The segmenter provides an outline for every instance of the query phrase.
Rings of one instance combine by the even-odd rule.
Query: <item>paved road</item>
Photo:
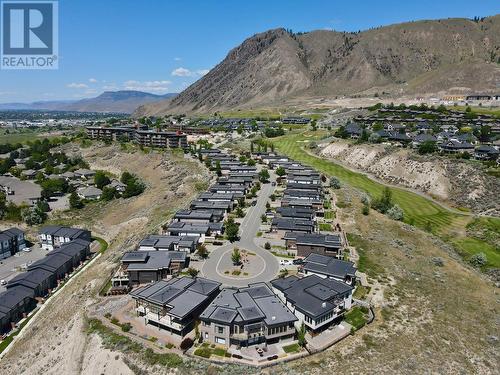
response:
[[[226,286],[231,286],[242,287],[252,283],[269,281],[275,278],[279,270],[279,265],[278,261],[274,255],[268,251],[255,244],[254,240],[260,227],[261,220],[261,216],[266,210],[266,205],[270,196],[274,191],[275,187],[270,183],[262,184],[257,199],[257,204],[249,208],[247,214],[240,226],[240,240],[231,244],[224,245],[212,251],[209,258],[205,262],[201,270],[201,274],[205,277],[219,282]],[[234,247],[249,250],[257,255],[251,257],[251,264],[247,266],[251,273],[250,277],[225,275],[223,271],[231,267],[231,252]],[[272,183],[276,181],[276,176],[270,171]]]

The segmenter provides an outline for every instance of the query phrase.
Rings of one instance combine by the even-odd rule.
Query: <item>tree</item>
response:
[[[193,278],[197,276],[199,272],[200,271],[192,267],[189,267],[187,271],[187,272],[189,275],[189,276],[193,277]]]
[[[276,169],[275,173],[280,177],[282,177],[286,175],[286,169],[281,166],[280,166]]]
[[[236,216],[239,218],[243,218],[245,215],[245,214],[241,207],[239,206],[238,206],[235,211]]]
[[[187,337],[185,338],[184,338],[180,345],[181,350],[185,351],[184,352],[191,348],[193,346],[194,342],[191,338]]]
[[[333,176],[330,179],[330,187],[332,187],[334,189],[339,189],[341,188],[341,184],[339,179],[337,177]]]
[[[267,183],[270,177],[270,176],[269,172],[267,168],[265,168],[261,170],[259,174],[259,181],[263,183]]]
[[[418,149],[419,154],[424,154],[433,153],[437,151],[438,149],[435,141],[426,141],[419,144]]]
[[[349,135],[347,132],[345,127],[344,126],[340,126],[336,131],[334,134],[334,136],[338,138],[346,139],[350,136]]]
[[[108,176],[102,171],[96,171],[94,178],[94,182],[97,188],[102,189],[103,189],[103,187],[107,185],[111,182]]]
[[[250,151],[252,155],[254,152],[254,143],[255,142],[251,141],[250,146]]]
[[[36,206],[34,207],[28,207],[21,210],[21,216],[24,222],[30,226],[39,224],[43,223],[47,216],[45,213],[40,210]]]
[[[297,337],[299,346],[304,347],[305,347],[306,343],[306,339],[305,338],[306,334],[306,330],[304,322],[303,321],[297,333]]]
[[[478,253],[477,253],[472,256],[469,261],[474,267],[482,267],[486,265],[488,261],[487,258],[487,256],[482,252]]]
[[[381,136],[377,133],[372,133],[368,138],[368,142],[373,143],[379,143],[381,140]]]
[[[116,197],[117,196],[117,192],[115,188],[111,187],[105,186],[102,191],[101,197],[100,199],[104,201],[110,201]]]
[[[394,220],[401,221],[403,220],[404,214],[403,210],[396,204],[395,203],[387,212],[387,216]]]
[[[262,223],[267,223],[267,217],[264,213],[263,215],[262,213],[261,218]]]
[[[231,255],[231,259],[234,265],[239,265],[241,261],[241,254],[238,248],[236,247],[235,247]]]
[[[218,177],[219,175],[219,178],[222,174],[221,169],[221,165],[219,160],[217,160],[215,164],[215,171]]]
[[[69,198],[69,202],[71,210],[72,209],[79,209],[84,207],[84,205],[82,201],[79,197],[76,192],[72,192]]]
[[[392,198],[392,191],[387,187],[385,187],[383,191],[382,196],[378,199],[374,200],[372,203],[372,208],[373,208],[378,211],[385,214],[393,205]]]
[[[239,226],[235,223],[233,218],[230,218],[226,220],[225,225],[225,231],[227,239],[231,242],[235,242],[238,238]]]
[[[208,257],[208,252],[207,248],[205,244],[200,244],[198,245],[197,254],[203,259],[209,258]]]
[[[266,250],[270,250],[271,249],[271,245],[270,242],[266,242],[264,245],[264,247]]]

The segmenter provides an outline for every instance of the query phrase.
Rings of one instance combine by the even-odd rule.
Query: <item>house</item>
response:
[[[201,324],[200,331],[203,341],[228,347],[232,345],[239,347],[246,347],[263,343],[270,344],[294,339],[295,333],[294,323],[298,320],[292,313],[280,300],[265,283],[251,284],[247,287],[238,289],[228,288],[223,289],[207,308],[200,315]]]
[[[72,172],[69,171],[62,173],[60,176],[66,180],[67,181],[72,180],[78,177]]]
[[[360,137],[362,135],[363,129],[361,126],[356,123],[349,123],[345,128],[345,130],[350,137],[351,138],[356,139]]]
[[[313,274],[323,278],[332,278],[350,285],[355,285],[356,278],[355,274],[357,270],[352,262],[343,260],[328,256],[311,253],[303,261],[302,271],[305,275],[309,275]]]
[[[271,227],[271,231],[281,233],[283,236],[286,232],[290,232],[313,233],[315,230],[315,223],[311,220],[296,218],[288,218],[276,217],[272,219]]]
[[[113,179],[109,185],[109,187],[114,188],[117,192],[122,193],[126,191],[127,185],[115,179]]]
[[[219,222],[224,220],[225,214],[223,210],[181,210],[176,212],[173,219],[174,221],[190,223],[200,223],[205,224],[213,222]]]
[[[50,271],[40,268],[21,273],[15,276],[15,277],[8,281],[6,288],[10,289],[20,285],[27,288],[32,289],[35,297],[44,297],[53,289],[57,286],[57,280],[54,273]]]
[[[38,171],[30,169],[26,169],[28,170],[24,170],[21,172],[21,176],[27,179],[33,179],[35,178]]]
[[[19,205],[26,204],[30,206],[33,206],[41,200],[41,193],[42,189],[39,185],[34,183],[30,181],[23,181],[15,177],[5,176],[0,176],[0,187],[4,192],[6,196],[7,201]]]
[[[209,188],[209,191],[215,193],[234,193],[239,194],[243,197],[246,193],[247,189],[244,185],[242,186],[235,186],[227,185],[215,184]]]
[[[92,241],[91,236],[91,232],[87,230],[83,229],[59,226],[46,226],[41,228],[39,232],[39,239],[41,243],[41,248],[48,250],[53,250],[61,246],[62,244],[70,242],[74,240],[79,239],[85,240],[89,242]]]
[[[97,172],[87,169],[77,169],[79,170],[75,170],[74,173],[75,177],[78,178],[85,180],[93,179],[96,173]]]
[[[102,190],[93,186],[89,186],[87,187],[82,187],[78,189],[77,188],[77,193],[80,198],[88,200],[99,200],[102,194]]]
[[[488,145],[481,145],[477,147],[476,147],[474,151],[474,158],[478,160],[497,160],[500,154],[500,152],[496,147]]]
[[[222,201],[206,201],[198,200],[199,199],[192,201],[190,207],[191,210],[210,210],[214,209],[217,210],[221,210],[225,212],[230,212],[232,208],[233,204],[232,202]]]
[[[34,294],[32,289],[19,285],[9,289],[0,293],[0,332],[1,334],[9,332],[20,320],[26,317],[26,315],[36,307],[36,301],[34,298]]]
[[[281,217],[286,218],[296,218],[310,220],[314,220],[315,216],[315,212],[312,208],[306,207],[279,207],[276,209],[276,213]]]
[[[204,243],[207,237],[210,237],[212,234],[211,228],[209,224],[203,224],[179,222],[172,222],[165,230],[165,235],[177,236],[181,236],[192,237],[196,238],[198,243]],[[222,227],[222,223],[210,223],[213,224],[219,224],[220,227]]]
[[[421,144],[428,142],[433,142],[435,143],[439,140],[434,136],[432,135],[427,133],[423,133],[415,136],[412,141],[412,145],[414,148],[418,148]]]
[[[9,257],[22,250],[26,247],[25,236],[24,232],[17,228],[11,228],[4,231],[0,231],[0,259],[4,259]]]
[[[450,140],[440,145],[441,151],[447,153],[471,153],[471,155],[474,151],[474,146],[471,144],[467,142],[462,143],[458,141],[454,140]]]
[[[192,237],[182,236],[173,236],[153,235],[149,235],[139,243],[138,251],[183,251],[188,253],[188,254],[194,251],[196,247],[197,240]]]
[[[63,254],[71,258],[72,262],[72,267],[77,268],[81,264],[87,259],[91,256],[90,247],[90,241],[82,239],[76,239],[72,241],[63,244],[58,248],[53,251],[52,254]]]
[[[302,278],[291,276],[270,281],[274,291],[278,296],[294,314],[298,318],[297,325],[304,323],[307,329],[314,332],[320,332],[342,317],[345,311],[350,309],[352,304],[352,299],[353,287],[349,285],[334,279],[328,279],[322,278],[316,275],[312,275]]]
[[[322,199],[323,197],[321,191],[313,190],[294,189],[286,188],[283,193],[283,197],[284,199],[293,200],[309,200],[318,201]]]
[[[311,199],[294,199],[286,197],[281,198],[281,207],[304,208],[310,208],[316,210],[321,210],[323,207],[323,200]]]
[[[289,173],[291,174],[288,174],[286,179],[287,183],[296,184],[317,185],[321,185],[321,181],[319,177],[311,176],[306,176],[293,174]]]
[[[51,252],[41,259],[33,263],[28,266],[27,270],[30,271],[38,269],[42,269],[52,273],[58,281],[64,280],[66,276],[70,274],[74,267],[72,257],[66,255],[61,253]]]
[[[124,254],[121,259],[121,268],[115,276],[117,279],[111,281],[114,286],[119,277],[120,285],[126,284],[130,285],[139,284],[143,284],[163,280],[172,275],[176,275],[185,267],[187,258],[185,251],[132,251]]]
[[[297,256],[300,257],[306,257],[312,254],[317,254],[338,257],[342,257],[342,253],[343,247],[340,235],[332,234],[306,233],[300,233],[292,231],[285,233],[284,237],[287,250],[296,250]]]
[[[167,281],[161,280],[139,288],[131,292],[130,295],[135,301],[135,306],[137,315],[143,317],[145,324],[154,326],[161,330],[165,330],[181,338],[190,332],[193,328],[198,317],[219,292],[220,283],[203,278],[199,278],[181,277],[183,278],[173,278]]]

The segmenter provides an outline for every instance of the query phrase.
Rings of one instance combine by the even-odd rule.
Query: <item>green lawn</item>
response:
[[[359,330],[361,328],[366,324],[367,320],[365,316],[365,312],[362,310],[367,309],[362,307],[356,306],[349,311],[345,314],[344,319],[345,321],[353,326],[355,330]]]
[[[500,264],[500,251],[493,246],[480,240],[473,238],[468,237],[456,240],[452,242],[458,247],[461,254],[467,261],[471,256],[478,253],[483,253],[486,255],[488,262],[485,268],[496,267]]]
[[[331,210],[326,210],[324,214],[324,218],[328,220],[331,220],[335,218],[335,212]]]
[[[319,223],[319,229],[322,231],[332,231],[332,228],[330,224],[326,223]]]
[[[0,143],[2,144],[9,143],[13,144],[20,143],[25,143],[28,141],[32,141],[37,139],[52,138],[56,137],[56,135],[50,135],[45,133],[41,133],[36,131],[30,131],[30,130],[19,132],[11,132],[7,135],[3,129],[0,133]]]
[[[284,349],[285,353],[294,353],[299,352],[301,348],[300,347],[298,343],[293,343],[295,344],[286,345],[288,346],[283,346],[283,351]]]
[[[308,153],[303,148],[307,144],[306,140],[315,141],[327,134],[321,130],[316,132],[290,133],[286,135],[272,140],[279,151],[289,157],[312,167],[328,176],[336,176],[345,184],[366,192],[373,198],[381,196],[385,186],[373,180],[362,174],[351,171],[329,160],[323,159]],[[461,233],[472,217],[448,210],[428,199],[420,195],[401,188],[391,188],[394,202],[400,206],[404,212],[404,221],[425,230],[429,230],[438,235],[456,237],[456,233]],[[463,241],[452,241],[461,251],[468,252]],[[495,258],[491,260],[493,266],[500,267],[500,263]],[[496,223],[500,223],[500,219],[491,219]]]

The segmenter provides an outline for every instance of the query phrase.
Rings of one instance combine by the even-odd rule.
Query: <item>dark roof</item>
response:
[[[271,284],[285,295],[286,299],[294,305],[296,309],[313,318],[317,318],[329,312],[337,306],[336,298],[341,298],[344,294],[352,291],[353,287],[345,283],[332,279],[325,279],[315,275],[311,275],[301,279],[295,278],[291,281],[277,279],[272,281]]]
[[[22,285],[33,289],[37,287],[46,280],[53,277],[53,273],[47,270],[41,269],[34,269],[36,270],[27,271],[15,276],[15,277],[8,281],[7,288],[9,289],[16,285]]]
[[[51,252],[45,257],[35,262],[28,266],[28,270],[36,269],[37,268],[42,268],[54,272],[67,263],[71,261],[71,257],[65,254],[57,252]]]
[[[303,234],[299,233],[296,236],[296,240],[297,244],[306,245],[311,245],[329,247],[340,248],[342,245],[340,235],[329,235],[313,233],[307,233]]]
[[[5,291],[0,293],[0,312],[9,313],[14,307],[25,299],[29,297],[34,298],[34,291],[31,289],[24,286],[19,285],[14,287],[10,288]]]
[[[220,283],[210,280],[202,278],[197,278],[183,277],[181,278],[174,278],[168,281],[159,281],[140,288],[130,293],[133,298],[143,300],[157,305],[169,307],[168,313],[181,319],[185,317],[198,307],[209,299],[211,294],[220,287]]]
[[[72,238],[77,238],[88,231],[86,230],[75,228],[60,226],[56,226],[52,225],[54,226],[46,226],[40,229],[39,233],[42,234],[46,234],[54,236]]]
[[[252,284],[245,288],[238,289],[228,288],[223,289],[210,305],[206,308],[200,316],[200,319],[217,322],[223,324],[230,324],[234,321],[247,324],[252,323],[263,322],[269,326],[297,321],[297,319],[292,313],[278,298],[265,283],[259,283],[257,284]]]
[[[304,260],[303,269],[309,271],[319,273],[328,276],[344,279],[348,276],[354,276],[356,272],[356,268],[352,262],[336,259],[336,258],[318,254],[310,253]]]
[[[141,271],[152,270],[156,271],[162,269],[168,269],[172,261],[182,262],[186,262],[186,252],[182,251],[166,251],[159,250],[155,251],[138,251],[128,252],[123,255],[121,261],[128,264],[127,271]]]

